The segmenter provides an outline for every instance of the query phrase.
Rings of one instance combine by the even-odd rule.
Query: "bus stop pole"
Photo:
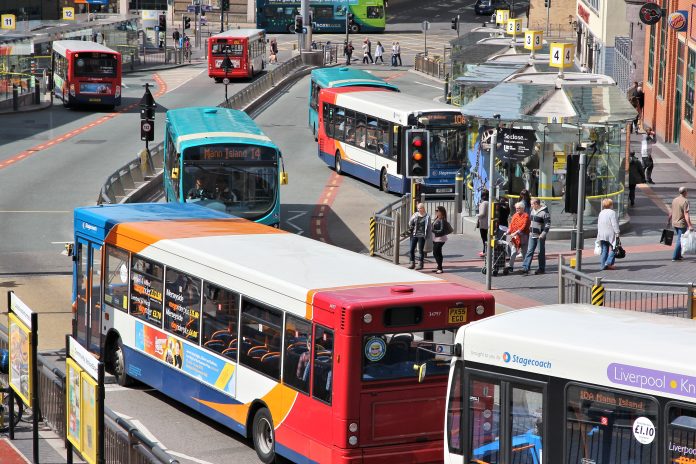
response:
[[[584,246],[583,227],[585,195],[586,160],[586,153],[581,151],[579,161],[578,186],[577,222],[576,243],[576,271],[582,271],[581,267],[582,253]]]
[[[494,180],[495,176],[495,161],[497,140],[499,115],[495,115],[494,118],[497,119],[491,136],[488,174],[489,182],[489,187],[488,198],[489,203],[488,210],[488,232],[486,252],[486,289],[489,290],[492,288],[493,258],[493,250],[495,234],[494,225],[494,192],[495,184]]]

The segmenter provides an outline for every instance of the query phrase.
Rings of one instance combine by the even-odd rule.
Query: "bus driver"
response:
[[[194,187],[189,190],[187,194],[187,199],[210,199],[214,196],[207,189],[204,184],[204,181],[202,175],[196,178]]]

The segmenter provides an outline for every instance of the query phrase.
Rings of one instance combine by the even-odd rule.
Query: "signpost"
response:
[[[105,463],[104,448],[104,365],[68,334],[66,340],[66,415],[66,443],[68,463],[72,464],[73,454],[75,450],[81,455],[88,464],[101,464]]]
[[[38,383],[35,378],[38,370],[37,356],[38,334],[38,319],[37,314],[18,298],[13,291],[8,291],[8,323],[9,345],[9,377],[10,395],[9,399],[10,427],[10,439],[14,440],[14,401],[21,401],[29,408],[34,408],[33,421],[33,458],[35,464],[39,464],[39,421],[40,417]]]
[[[426,58],[428,56],[427,41],[427,31],[429,30],[430,26],[430,22],[426,20],[424,20],[423,22],[422,20],[421,28],[424,34],[424,48]]]

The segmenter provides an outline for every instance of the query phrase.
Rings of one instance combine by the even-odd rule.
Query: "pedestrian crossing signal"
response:
[[[224,11],[228,11],[229,9],[229,0],[221,0],[221,10]]]
[[[303,18],[300,14],[295,17],[295,25],[294,27],[295,33],[302,33],[303,31]]]
[[[189,29],[191,27],[190,24],[191,20],[190,17],[184,17],[184,29]]]
[[[456,30],[458,29],[458,19],[459,18],[455,17],[451,20],[451,29]]]

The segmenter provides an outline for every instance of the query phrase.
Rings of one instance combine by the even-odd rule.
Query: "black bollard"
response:
[[[35,89],[34,96],[34,104],[38,104],[37,105],[41,103],[41,93],[40,80],[36,77],[34,77],[34,91]]]
[[[19,107],[19,90],[16,84],[13,84],[13,111],[18,111]]]

